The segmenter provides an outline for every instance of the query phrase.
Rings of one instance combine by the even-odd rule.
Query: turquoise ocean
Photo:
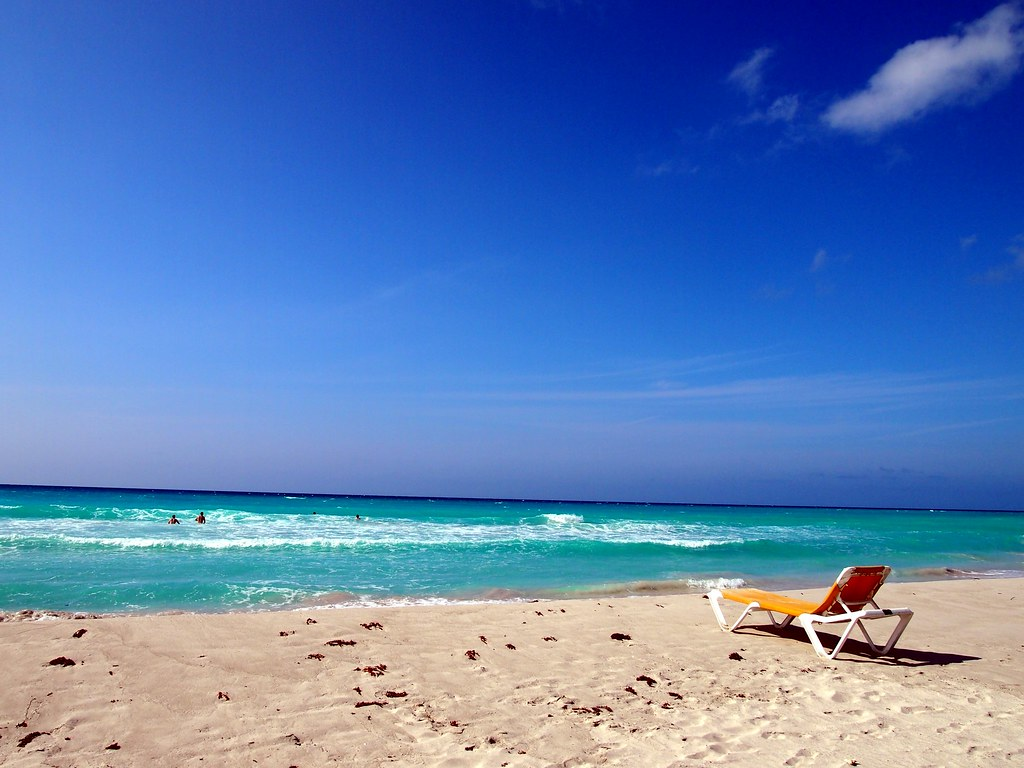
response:
[[[845,565],[882,563],[893,566],[895,580],[1024,576],[1024,512],[724,506],[402,498],[0,486],[0,612],[144,613],[168,611],[215,612],[377,604],[406,604],[477,600],[507,600],[703,591],[715,585],[753,584],[776,589],[827,585]],[[193,521],[201,511],[208,519],[204,526]],[[173,513],[183,524],[166,524]]]

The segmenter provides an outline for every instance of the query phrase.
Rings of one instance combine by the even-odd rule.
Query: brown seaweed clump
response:
[[[387,669],[386,664],[379,664],[355,669],[354,671],[361,671],[370,675],[373,677],[378,677],[383,675]]]

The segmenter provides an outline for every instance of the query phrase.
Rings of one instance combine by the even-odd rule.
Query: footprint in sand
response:
[[[902,706],[899,710],[901,714],[916,714],[934,711],[934,707],[926,706]]]
[[[798,766],[807,763],[814,764],[819,753],[806,749],[800,749],[795,755],[784,762],[783,765],[790,766]]]

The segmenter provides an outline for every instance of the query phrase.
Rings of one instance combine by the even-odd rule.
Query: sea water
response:
[[[399,498],[0,486],[0,611],[125,612],[258,610],[337,605],[394,604],[470,600],[503,600],[699,591],[718,585],[752,584],[774,589],[827,585],[844,565],[881,563],[894,567],[894,580],[1024,576],[1024,513],[935,510],[762,507]],[[194,521],[201,512],[207,519],[203,526]],[[167,525],[172,513],[182,524]]]

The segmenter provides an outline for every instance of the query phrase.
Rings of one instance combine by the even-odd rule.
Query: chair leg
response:
[[[890,636],[884,645],[880,647],[874,642],[868,633],[865,625],[863,621],[857,622],[864,637],[872,651],[879,655],[885,655],[889,653],[899,639],[909,623],[913,615],[912,611],[908,609],[902,609],[897,611],[892,611],[890,615],[898,616],[899,622]]]
[[[832,660],[838,655],[855,627],[859,627],[871,651],[878,655],[886,655],[891,651],[909,623],[913,613],[908,609],[885,611],[883,615],[868,616],[851,614],[848,620],[843,616],[835,616],[822,619],[816,615],[804,614],[797,618],[804,629],[816,653],[820,657]],[[893,616],[899,617],[899,622],[884,646],[880,647],[874,643],[866,629],[864,621],[880,618],[888,618]],[[815,624],[836,624],[847,623],[839,638],[831,653],[825,649],[814,627]]]
[[[777,620],[771,611],[766,611],[774,626],[780,628],[786,628],[793,622],[796,616],[785,614],[781,620]]]
[[[724,631],[734,631],[754,612],[761,611],[767,614],[773,626],[780,628],[788,627],[795,617],[790,615],[784,615],[781,620],[775,618],[774,613],[763,608],[756,602],[752,602],[747,605],[736,620],[730,624],[724,614],[721,601],[725,598],[719,590],[712,590],[707,595],[720,627]]]
[[[757,603],[748,604],[741,614],[733,623],[729,623],[724,614],[721,603],[723,596],[719,589],[709,591],[707,595],[720,627],[724,631],[733,631],[738,628],[751,612],[760,608]]]
[[[840,651],[853,627],[852,623],[848,625],[843,633],[840,637],[834,649],[830,652],[825,648],[814,627],[815,621],[815,616],[811,614],[804,614],[798,617],[798,621],[805,631],[817,656],[827,659],[833,659]]]

